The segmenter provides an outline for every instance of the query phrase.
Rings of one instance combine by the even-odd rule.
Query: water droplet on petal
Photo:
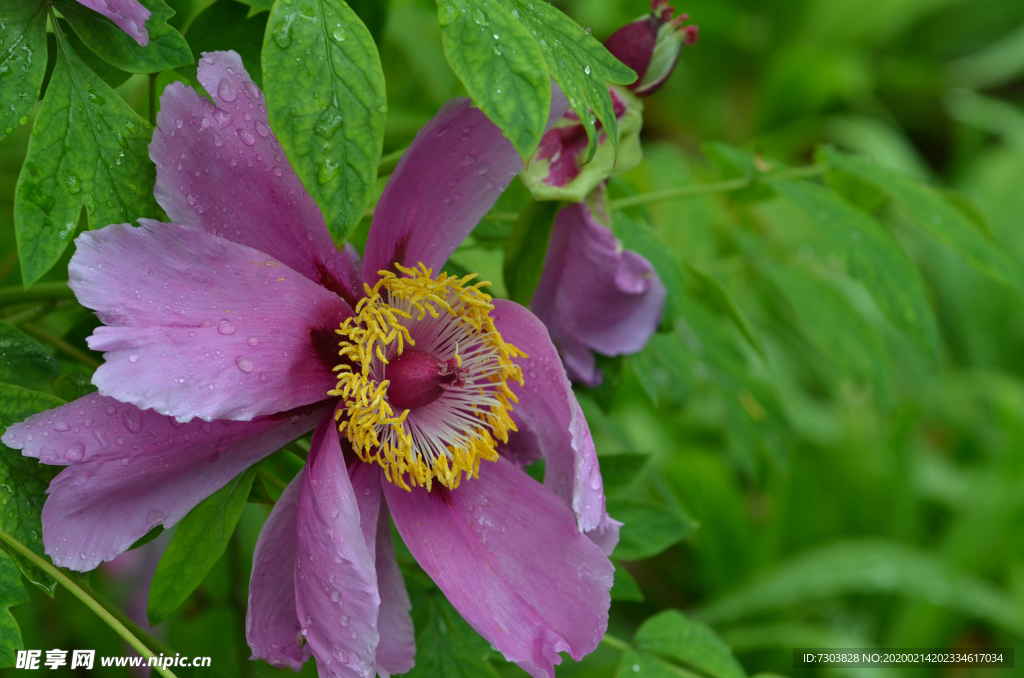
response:
[[[237,134],[246,145],[250,146],[254,145],[255,141],[255,137],[251,130],[243,128],[238,130]]]
[[[230,335],[234,334],[236,330],[230,322],[226,319],[222,319],[218,324],[218,332],[222,335]]]
[[[248,357],[244,356],[238,356],[235,360],[236,365],[241,371],[245,373],[249,373],[253,371],[254,367],[253,363]]]
[[[238,95],[238,92],[227,78],[220,79],[217,89],[219,98],[227,102],[232,102],[236,100]]]
[[[137,408],[129,406],[124,412],[122,416],[122,421],[125,427],[133,434],[138,434],[143,428],[142,416]]]
[[[80,461],[83,457],[85,452],[85,446],[81,443],[75,443],[66,450],[64,457],[69,461],[74,462]]]

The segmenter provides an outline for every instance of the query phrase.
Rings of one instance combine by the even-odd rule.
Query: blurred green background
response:
[[[792,647],[1024,647],[1024,315],[1020,291],[998,284],[916,229],[909,215],[876,189],[845,193],[896,237],[920,269],[939,330],[939,346],[932,354],[892,325],[860,283],[849,275],[809,219],[767,186],[621,209],[616,216],[616,235],[652,259],[671,291],[665,324],[642,355],[605,361],[606,385],[579,393],[596,439],[614,514],[630,522],[615,562],[629,574],[616,583],[609,634],[627,640],[644,620],[670,607],[709,624],[730,647],[747,675],[770,671],[788,676],[1010,676],[1011,669],[793,669]],[[1018,0],[692,0],[677,7],[700,26],[700,42],[687,50],[667,86],[645,102],[644,163],[612,183],[612,197],[734,178],[746,162],[775,166],[810,164],[821,143],[869,155],[883,165],[941,188],[971,224],[1021,267],[1024,258],[1024,3]],[[251,503],[225,556],[183,608],[152,633],[176,653],[213,656],[213,668],[195,675],[252,676],[287,674],[245,659],[244,606],[252,549],[268,506]],[[442,103],[463,90],[444,59],[433,1],[390,0],[380,43],[389,103],[384,152],[402,148]],[[422,657],[417,676],[524,675],[467,632],[406,558]],[[33,588],[30,603],[12,608],[29,648],[98,648],[101,654],[125,654],[117,638],[61,588],[52,600]],[[87,389],[90,356],[83,341],[97,321],[70,302],[33,321],[65,368],[60,397],[70,398]],[[92,587],[143,621],[147,585],[167,535],[92,574]],[[0,142],[0,286],[20,286],[12,223],[12,197],[28,139],[28,125]],[[554,3],[601,39],[648,9],[642,0],[576,0]],[[453,256],[453,266],[480,270],[501,295],[502,250],[485,237],[484,229]],[[588,677],[636,675],[613,640],[578,665],[567,659],[558,675]],[[147,77],[135,75],[117,90],[147,118]],[[175,1],[176,23],[190,41],[189,20],[211,3]],[[498,208],[514,211],[524,198],[515,185]],[[64,280],[68,254],[43,280]],[[683,669],[648,669],[643,675],[695,675]],[[190,75],[161,73],[157,86]],[[8,318],[26,309],[14,303],[1,311]]]

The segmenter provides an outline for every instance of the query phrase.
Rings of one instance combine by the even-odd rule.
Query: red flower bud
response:
[[[694,45],[698,38],[698,26],[682,24],[689,18],[685,13],[674,17],[675,8],[668,6],[668,0],[651,0],[652,11],[620,29],[605,41],[605,46],[613,55],[638,74],[638,80],[628,87],[639,96],[649,96],[659,89],[672,73],[679,58],[683,45]]]

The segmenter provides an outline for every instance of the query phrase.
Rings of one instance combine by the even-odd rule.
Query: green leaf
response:
[[[834,365],[861,382],[873,384],[883,398],[888,397],[891,363],[885,346],[875,329],[853,308],[845,296],[830,283],[806,270],[794,267],[765,267],[769,278],[779,288],[797,316],[799,327],[806,338]]]
[[[677,610],[667,610],[646,620],[637,631],[634,640],[636,647],[688,665],[713,678],[746,678],[746,674],[729,647],[718,635],[702,622],[691,620]]]
[[[696,296],[700,297],[711,307],[728,317],[735,325],[756,351],[764,358],[765,353],[762,343],[744,314],[730,294],[717,279],[694,266],[687,264],[686,269],[692,278],[689,291]]]
[[[697,674],[687,671],[665,661],[647,652],[631,649],[624,651],[614,678],[699,678]]]
[[[151,542],[162,534],[164,530],[163,525],[157,525],[133,543],[127,550],[133,550]]]
[[[723,142],[712,141],[701,144],[701,151],[715,167],[718,171],[719,178],[723,180],[743,178],[751,179],[753,183],[748,187],[728,193],[729,201],[743,203],[756,202],[772,198],[775,194],[771,186],[758,181],[758,177],[767,169],[763,164],[759,168],[758,161],[754,155],[744,150]]]
[[[878,539],[862,539],[836,542],[793,557],[746,585],[722,597],[700,610],[698,616],[711,623],[723,623],[747,618],[773,610],[790,610],[801,605],[847,595],[880,594],[896,595],[923,601],[958,612],[1019,634],[1024,632],[1024,621],[1011,596],[986,582],[946,566],[934,555],[900,543]]]
[[[533,154],[544,131],[551,102],[551,86],[540,47],[523,23],[513,16],[500,0],[440,0],[437,4],[445,54],[452,69],[463,83],[476,105],[501,129],[520,155],[527,157]]]
[[[689,352],[681,335],[677,332],[667,332],[654,334],[640,353],[631,355],[626,358],[648,396],[656,406],[664,396],[671,404],[680,405],[686,401],[693,387],[692,367],[687,359]]]
[[[16,652],[24,648],[20,627],[8,608],[29,601],[27,592],[21,582],[18,570],[11,558],[6,552],[0,551],[0,667],[9,668],[15,666]]]
[[[614,518],[624,523],[620,535],[620,540],[614,552],[615,557],[622,560],[640,560],[652,557],[660,553],[670,546],[688,537],[698,526],[696,522],[679,512],[635,502],[617,499],[609,499],[607,503],[607,512]]]
[[[90,226],[101,227],[114,223],[132,222],[139,217],[157,217],[160,213],[153,197],[156,170],[147,155],[150,127],[101,79],[85,66],[57,28],[57,62],[30,139],[26,159],[16,186],[14,208],[16,235],[23,279],[30,286],[54,265],[72,238],[83,206],[88,212]]]
[[[98,56],[88,48],[74,32],[66,21],[62,19],[58,19],[62,33],[73,50],[87,67],[104,80],[110,87],[115,88],[121,85],[130,77],[131,73],[126,72],[111,65]],[[48,48],[55,54],[57,48],[55,34],[47,33]]]
[[[593,157],[598,147],[599,131],[594,122],[600,121],[614,149],[618,144],[618,127],[607,83],[629,84],[636,80],[636,74],[616,59],[591,35],[560,11],[543,0],[438,0],[438,13],[447,58],[474,101],[512,142],[518,152],[525,157],[532,155],[543,133],[551,101],[549,81],[539,64],[546,63],[547,70],[561,88],[586,128],[590,143],[588,159]]]
[[[596,153],[598,142],[598,131],[594,123],[594,116],[602,124],[614,149],[618,147],[618,127],[607,83],[626,85],[636,81],[636,74],[610,54],[604,46],[570,18],[544,0],[502,0],[514,15],[518,15],[538,41],[551,75],[561,88],[586,129],[590,144],[588,159]]]
[[[258,465],[246,470],[198,505],[182,520],[170,544],[159,562],[151,584],[146,616],[153,626],[163,621],[182,604],[201,582],[223,553],[241,515],[258,469]]]
[[[611,599],[614,601],[621,601],[642,602],[644,598],[643,594],[638,584],[633,576],[620,563],[616,563],[615,566],[613,586],[611,590]]]
[[[896,240],[873,219],[824,188],[807,182],[783,182],[775,186],[776,191],[786,200],[799,209],[827,240],[833,252],[844,262],[851,277],[861,282],[872,295],[879,308],[896,327],[908,333],[936,359],[939,349],[939,337],[936,318],[930,304],[924,282],[910,257]]]
[[[246,69],[253,81],[262,87],[262,75],[261,52],[267,22],[269,14],[261,12],[247,19],[249,8],[245,5],[234,0],[218,0],[198,14],[190,23],[185,36],[193,54],[198,55],[204,52],[226,50],[234,50],[239,54]],[[197,67],[194,63],[177,68],[179,72],[188,74],[192,79],[197,81]]]
[[[630,453],[619,453],[600,456],[599,463],[604,486],[606,492],[615,490],[625,486],[643,469],[650,457],[648,454]]]
[[[1024,280],[1011,260],[1000,247],[975,226],[965,214],[933,189],[865,159],[844,154],[826,148],[825,157],[839,168],[870,183],[887,194],[902,207],[917,225],[961,256],[965,261],[990,278],[1024,292]]]
[[[13,132],[16,127],[26,123],[38,99],[47,64],[47,48],[46,35],[47,17],[46,6],[41,0],[5,7],[3,19],[0,23],[0,78],[3,84],[0,88],[0,139]]]
[[[385,83],[376,46],[364,24],[343,0],[317,0],[293,5],[278,1],[271,11],[263,44],[263,65],[270,122],[292,164],[327,219],[327,225],[336,241],[344,241],[362,218],[371,197],[382,150],[386,106]]]
[[[20,453],[0,443],[0,505],[4,506],[0,514],[0,528],[15,538],[40,556],[45,558],[42,540],[41,511],[46,498],[45,490],[60,468],[40,464],[35,459],[24,457]],[[44,394],[5,384],[0,384],[0,429],[4,430],[12,424],[22,421],[32,415],[64,404],[62,400]],[[54,580],[18,554],[14,554],[13,558],[29,581],[52,595],[56,584]]]
[[[0,382],[12,384],[28,388],[40,388],[51,382],[60,372],[60,367],[56,360],[36,341],[22,332],[16,327],[0,319]]]
[[[52,0],[62,15],[73,27],[85,45],[109,63],[124,71],[135,73],[154,73],[193,63],[194,59],[188,44],[181,34],[166,22],[175,12],[162,0],[138,0],[152,13],[145,26],[149,35],[149,43],[144,48],[108,18],[72,0]]]
[[[412,614],[416,631],[416,655],[414,668],[406,674],[406,678],[498,678],[498,674],[488,660],[493,655],[488,645],[461,617],[438,591],[420,592],[413,589],[412,594],[413,609]]]
[[[504,265],[504,280],[510,299],[525,306],[529,304],[542,274],[548,246],[553,225],[562,203],[555,201],[531,201],[521,211],[506,246]]]

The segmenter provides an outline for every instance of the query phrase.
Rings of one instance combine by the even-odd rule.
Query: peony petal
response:
[[[198,78],[212,97],[213,104],[182,83],[171,83],[164,90],[149,153],[157,168],[156,199],[174,222],[187,224],[266,253],[310,279],[341,295],[352,307],[362,294],[358,257],[350,246],[339,253],[328,233],[321,212],[296,175],[268,123],[265,98],[257,86],[251,82],[236,52],[205,52],[198,65]]]
[[[359,505],[343,456],[333,418],[323,420],[314,433],[309,457],[302,476],[297,519],[297,559],[294,579],[299,623],[317,662],[321,676],[362,678],[373,673],[378,640],[377,621],[380,602],[373,559],[364,539]],[[367,516],[375,525],[377,515]]]
[[[70,285],[83,305],[95,310],[107,327],[99,327],[88,341],[92,349],[106,352],[106,361],[92,377],[102,394],[187,421],[192,418],[244,420],[320,401],[336,383],[332,368],[338,361],[334,330],[352,311],[340,298],[258,251],[184,226],[143,220],[142,228],[114,224],[98,231],[84,232],[77,240],[78,248],[69,265]]]
[[[421,263],[437,271],[488,211],[522,167],[522,162],[512,145],[495,125],[467,99],[450,100],[418,133],[412,145],[404,154],[386,186],[376,209],[364,253],[363,278],[370,283],[377,280],[379,270],[392,270],[395,263],[410,267]]]
[[[553,665],[562,662],[557,652],[568,652],[576,661],[595,649],[606,631],[614,567],[600,549],[577,530],[573,514],[565,503],[503,457],[480,465],[479,478],[466,480],[453,492],[437,486],[430,492],[418,487],[409,492],[384,482],[385,497],[405,544],[463,617],[510,661],[516,662],[534,676],[554,676]]]
[[[144,47],[148,44],[149,40],[148,32],[145,27],[146,22],[152,13],[137,0],[77,0],[80,4],[91,9],[108,18],[126,33]]]
[[[380,637],[376,658],[378,674],[383,678],[387,678],[391,674],[401,674],[413,669],[416,650],[414,628],[410,614],[411,604],[402,574],[399,569],[392,540],[390,515],[386,503],[382,503],[378,521],[376,540],[376,570],[381,603],[378,622]]]
[[[506,300],[495,300],[491,316],[504,340],[524,351],[530,357],[516,359],[524,374],[524,386],[510,385],[518,400],[511,413],[520,432],[510,434],[508,447],[515,449],[521,444],[528,450],[538,450],[545,460],[545,485],[572,507],[576,513],[581,532],[599,527],[605,514],[605,498],[596,452],[589,430],[547,331],[538,318],[522,306]]]
[[[244,470],[312,428],[329,410],[322,407],[265,417],[247,423],[195,421],[182,425],[152,411],[140,412],[131,405],[114,406],[112,400],[93,394],[53,410],[35,415],[7,433],[15,447],[34,444],[26,431],[40,421],[69,422],[72,430],[61,433],[61,446],[68,445],[65,460],[84,455],[52,480],[42,514],[44,549],[57,565],[85,572],[127,550],[134,542],[158,524],[169,528],[200,502]],[[45,446],[24,453],[45,459],[51,454]],[[95,441],[106,440],[107,450]],[[93,425],[85,427],[87,417]]]
[[[249,585],[248,607],[246,617],[246,639],[253,652],[252,659],[263,659],[272,665],[281,668],[289,667],[298,673],[312,652],[306,643],[299,644],[301,628],[297,617],[294,579],[296,551],[296,520],[301,474],[292,480],[276,503],[260,533],[253,556],[253,567]]]
[[[556,220],[542,277],[530,306],[550,329],[553,338],[563,351],[574,354],[569,361],[586,382],[591,372],[579,358],[579,344],[607,355],[613,356],[640,351],[660,323],[666,291],[657,274],[647,260],[632,251],[622,251],[610,229],[598,222],[585,204],[573,204],[562,209]]]

